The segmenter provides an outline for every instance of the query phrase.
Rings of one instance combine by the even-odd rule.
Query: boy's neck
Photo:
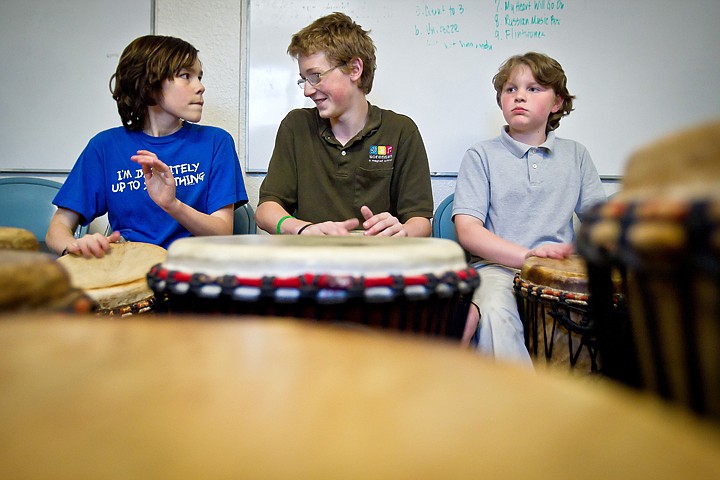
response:
[[[335,137],[340,143],[344,145],[362,130],[367,123],[369,107],[366,99],[362,95],[362,101],[359,101],[353,108],[349,109],[339,117],[330,119],[331,128]]]
[[[547,139],[547,135],[544,129],[540,131],[520,132],[508,127],[507,131],[510,137],[519,142],[528,145],[532,146],[537,147],[545,143]]]
[[[171,135],[181,129],[183,124],[183,120],[175,116],[164,114],[163,110],[159,113],[155,111],[155,106],[148,107],[148,113],[146,117],[143,132],[152,137],[159,137]]]

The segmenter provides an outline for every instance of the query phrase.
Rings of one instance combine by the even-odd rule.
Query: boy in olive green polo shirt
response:
[[[369,104],[365,98],[372,88],[375,66],[375,47],[367,32],[344,14],[334,13],[317,20],[293,36],[287,52],[298,60],[300,78],[298,84],[317,107],[292,110],[281,123],[266,177],[261,186],[256,218],[257,224],[268,233],[315,235],[348,235],[352,230],[363,229],[365,235],[408,236],[430,236],[433,202],[427,156],[418,128],[410,118]]]

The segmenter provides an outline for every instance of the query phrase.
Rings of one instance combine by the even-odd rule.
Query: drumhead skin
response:
[[[533,284],[571,292],[588,293],[587,280],[587,269],[584,261],[581,256],[574,255],[564,259],[558,259],[534,257],[530,257],[524,262],[520,275],[522,279]]]
[[[125,284],[139,279],[143,279],[152,266],[163,261],[166,257],[167,251],[160,246],[139,242],[110,243],[110,250],[101,258],[93,257],[89,258],[73,255],[67,255],[60,257],[57,261],[68,271],[73,286],[86,290],[96,288],[101,288]]]
[[[109,252],[102,258],[86,258],[67,254],[56,261],[68,271],[72,285],[81,290],[97,304],[99,314],[121,315],[145,311],[154,304],[154,293],[147,284],[146,276],[152,266],[164,261],[168,252],[160,246],[139,242],[111,243]]]
[[[720,122],[713,122],[667,136],[637,151],[629,160],[623,176],[621,189],[615,197],[618,201],[641,200],[654,197],[663,202],[675,199],[687,200],[701,198],[714,198],[717,202],[720,198]]]
[[[211,276],[221,276],[231,274],[252,277],[288,277],[312,273],[332,275],[370,276],[440,274],[468,268],[463,251],[457,243],[446,239],[345,236],[296,236],[240,235],[236,236],[195,237],[179,239],[170,245],[166,262],[163,266],[166,270],[199,273]]]
[[[25,229],[12,227],[0,227],[0,249],[28,250],[33,251],[38,251],[40,247],[39,241],[31,231]]]

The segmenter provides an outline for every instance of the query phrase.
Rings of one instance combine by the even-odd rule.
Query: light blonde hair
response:
[[[370,31],[365,31],[348,16],[342,13],[336,12],[316,20],[293,35],[287,53],[297,59],[300,55],[307,56],[320,52],[324,52],[328,59],[348,73],[351,67],[349,62],[354,58],[360,58],[363,63],[363,71],[358,83],[361,90],[366,94],[371,93],[376,67],[376,48],[369,35]]]

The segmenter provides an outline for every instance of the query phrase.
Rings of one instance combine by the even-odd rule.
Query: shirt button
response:
[[[535,162],[533,165],[532,163],[532,168],[535,169],[537,169],[537,165]]]
[[[341,153],[342,156],[345,156],[346,155],[346,151],[343,150]]]

